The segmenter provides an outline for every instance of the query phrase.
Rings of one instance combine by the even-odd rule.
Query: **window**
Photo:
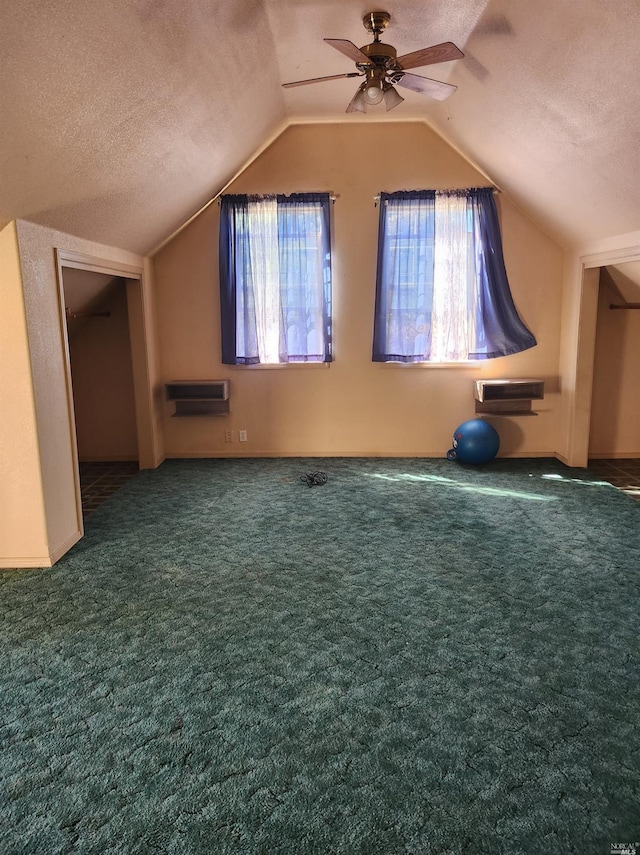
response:
[[[519,318],[512,299],[503,259],[501,238],[495,202],[490,187],[458,191],[411,191],[381,194],[373,355],[373,361],[426,362],[458,362],[493,358],[513,354],[536,345],[536,340]]]
[[[331,303],[330,198],[328,194],[301,194],[260,196],[228,195],[221,198],[220,243],[220,276],[222,331],[222,362],[243,365],[331,361]]]

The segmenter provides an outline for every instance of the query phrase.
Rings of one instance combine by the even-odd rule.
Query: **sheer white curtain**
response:
[[[435,199],[435,233],[434,256],[431,360],[439,362],[460,361],[467,360],[475,345],[479,290],[474,261],[473,238],[466,195],[437,193]]]
[[[248,232],[256,326],[259,359],[261,363],[276,363],[280,360],[282,332],[280,302],[280,275],[278,229],[278,208],[276,195],[255,199],[248,197]]]
[[[240,365],[274,364],[292,362],[332,362],[330,198],[329,193],[300,193],[288,195],[249,196],[245,194],[224,195],[221,200],[219,246],[222,359],[225,364]]]

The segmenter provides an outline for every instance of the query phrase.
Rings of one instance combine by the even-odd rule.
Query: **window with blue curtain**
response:
[[[520,319],[513,301],[504,263],[499,222],[494,196],[491,187],[452,191],[405,191],[381,194],[379,225],[373,360],[385,362],[458,362],[489,359],[518,353],[536,345],[536,339]]]
[[[220,274],[222,341],[222,361],[227,364],[248,365],[302,362],[330,362],[332,358],[331,313],[330,197],[328,193],[299,193],[288,195],[226,195],[221,197],[220,238]]]

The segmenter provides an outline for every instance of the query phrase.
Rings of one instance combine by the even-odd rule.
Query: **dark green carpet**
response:
[[[169,461],[156,472],[141,473],[88,519],[86,536],[55,568],[0,573],[1,853],[506,853],[610,853],[611,843],[640,841],[639,505],[584,470],[572,470],[550,461],[498,461],[480,469],[429,460],[301,460]],[[329,483],[310,489],[298,480],[301,473],[325,469]]]

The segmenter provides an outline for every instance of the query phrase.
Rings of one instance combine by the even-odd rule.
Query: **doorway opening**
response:
[[[640,360],[640,261],[606,265],[600,268],[599,276],[588,453],[590,468],[636,500],[640,500],[640,435],[637,428],[640,417],[640,386],[637,382],[637,366]]]
[[[85,518],[139,470],[139,464],[130,329],[125,277],[63,266],[62,274],[78,459],[83,514]]]
[[[568,375],[567,401],[568,439],[566,455],[558,455],[570,466],[586,467],[591,453],[595,454],[592,438],[592,427],[594,391],[594,376],[596,361],[596,332],[598,324],[599,301],[606,299],[601,293],[600,282],[602,268],[624,265],[629,262],[640,263],[640,243],[631,243],[614,248],[583,255],[576,259],[575,270],[575,301],[569,310],[572,314],[575,306],[574,324],[568,338],[569,354],[575,345],[575,361]],[[606,452],[610,456],[617,449],[611,449]]]

